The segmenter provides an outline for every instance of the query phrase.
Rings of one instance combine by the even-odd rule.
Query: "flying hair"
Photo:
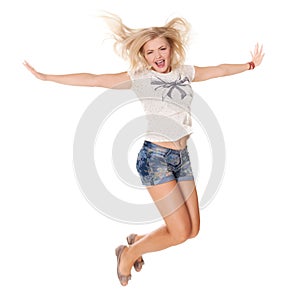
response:
[[[185,48],[187,44],[190,30],[190,24],[183,18],[176,17],[167,22],[164,26],[158,27],[153,27],[134,29],[125,25],[120,17],[114,14],[106,13],[101,16],[106,22],[110,29],[112,36],[115,41],[114,46],[114,50],[124,59],[129,61],[131,70],[136,71],[148,68],[148,65],[144,57],[143,46],[149,41],[159,37],[167,40],[171,47],[171,67],[175,68],[183,64],[185,60],[186,54]]]

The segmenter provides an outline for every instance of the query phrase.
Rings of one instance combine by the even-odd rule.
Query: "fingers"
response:
[[[23,64],[36,78],[37,78],[41,80],[45,80],[46,76],[45,74],[38,72],[25,60],[24,59]]]
[[[25,60],[24,59],[23,64],[28,70],[32,72],[35,71],[33,67]]]
[[[23,65],[27,67],[28,66],[30,66],[28,62],[25,60],[23,61]]]
[[[256,66],[260,65],[260,63],[261,63],[264,56],[263,49],[263,45],[261,45],[258,43],[256,43],[253,53],[252,51],[250,52],[252,57],[252,61],[254,62]]]
[[[263,49],[263,45],[261,45],[260,50],[260,55],[262,55]]]
[[[38,76],[40,73],[35,70],[27,61],[24,61],[23,64],[33,75]]]

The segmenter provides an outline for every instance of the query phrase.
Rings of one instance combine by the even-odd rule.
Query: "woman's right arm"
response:
[[[130,88],[130,77],[127,72],[123,72],[114,74],[99,74],[101,75],[87,73],[83,73],[60,75],[53,75],[41,73],[36,71],[28,62],[24,61],[24,66],[37,78],[41,80],[54,82],[67,85],[82,86],[98,87],[109,88]]]

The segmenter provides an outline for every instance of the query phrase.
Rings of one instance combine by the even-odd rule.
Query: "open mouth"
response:
[[[165,60],[161,59],[163,60],[159,60],[154,63],[160,68],[163,68],[165,65]]]

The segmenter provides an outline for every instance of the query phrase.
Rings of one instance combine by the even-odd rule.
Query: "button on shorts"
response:
[[[143,185],[148,186],[155,185],[167,182],[173,180],[179,181],[188,180],[194,180],[194,178],[192,170],[188,151],[186,146],[183,150],[176,150],[161,146],[153,143],[149,141],[144,141],[144,143],[138,154],[136,165],[136,168],[140,176],[141,181]]]

